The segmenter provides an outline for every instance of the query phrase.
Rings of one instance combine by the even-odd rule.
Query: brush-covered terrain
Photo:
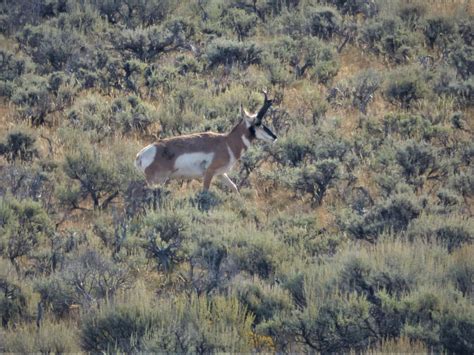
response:
[[[1,1],[0,15],[0,352],[196,352],[440,352],[468,354],[474,353],[474,235],[473,202],[474,5],[468,1],[296,0],[80,0]],[[265,87],[274,101],[264,121],[280,137],[275,144],[255,143],[230,174],[241,192],[237,196],[216,180],[205,194],[200,181],[174,181],[156,190],[147,187],[143,176],[132,166],[138,150],[157,139],[200,131],[228,132],[239,120],[240,104],[252,112],[260,108]]]

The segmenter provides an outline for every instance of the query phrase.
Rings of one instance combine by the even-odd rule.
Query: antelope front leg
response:
[[[223,174],[219,176],[222,181],[234,192],[238,194],[239,194],[238,188],[237,187],[235,183],[229,178],[227,174],[223,173],[225,174]]]
[[[214,170],[207,170],[205,175],[204,178],[203,190],[205,191],[209,190],[210,185],[215,172]]]

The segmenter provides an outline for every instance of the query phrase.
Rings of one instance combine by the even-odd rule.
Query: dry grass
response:
[[[381,4],[382,12],[389,15],[394,13],[401,6],[405,4],[420,4],[426,7],[427,15],[432,16],[442,15],[440,16],[458,16],[467,14],[472,16],[474,13],[474,1],[470,0],[385,0],[378,2]]]
[[[334,214],[330,211],[327,205],[323,205],[316,207],[314,210],[314,215],[319,227],[325,229],[330,229],[330,227],[334,225],[336,218]]]
[[[359,72],[366,69],[385,70],[387,67],[385,63],[380,58],[369,52],[365,51],[361,51],[361,49],[354,46],[347,46],[340,54],[339,58],[340,60],[340,68],[337,75],[334,79],[335,82],[349,78],[353,76]]]
[[[425,354],[429,353],[428,349],[425,344],[419,341],[413,341],[406,337],[402,337],[395,339],[390,339],[382,340],[379,344],[372,348],[367,351],[367,354],[373,355],[378,354]]]
[[[0,48],[2,48],[4,50],[12,51],[14,52],[18,45],[14,39],[14,37],[12,38],[8,38],[6,37],[2,34],[0,34]]]
[[[4,133],[8,130],[16,127],[16,124],[13,119],[14,109],[7,104],[8,103],[2,102],[0,104],[0,125],[2,133]]]

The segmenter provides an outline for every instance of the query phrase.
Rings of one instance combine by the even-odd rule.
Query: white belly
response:
[[[202,177],[209,166],[212,162],[213,156],[214,158],[214,153],[206,153],[199,152],[195,153],[186,153],[179,156],[175,161],[173,173],[172,172],[171,177]]]

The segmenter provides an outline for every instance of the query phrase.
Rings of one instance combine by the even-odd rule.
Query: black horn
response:
[[[272,105],[273,101],[272,99],[268,99],[267,91],[265,90],[263,90],[264,97],[264,101],[263,105],[257,114],[255,121],[256,126],[257,125],[260,125],[263,118],[267,111],[270,107]]]

